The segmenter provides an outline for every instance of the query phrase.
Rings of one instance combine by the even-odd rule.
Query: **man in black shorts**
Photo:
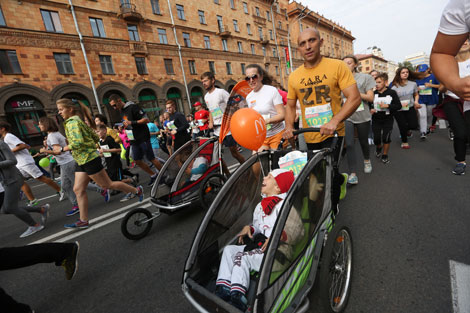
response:
[[[126,132],[131,144],[131,150],[132,156],[137,165],[151,176],[149,186],[153,185],[157,177],[158,172],[153,172],[151,168],[143,161],[144,157],[154,164],[159,171],[162,167],[161,163],[155,158],[150,140],[150,133],[147,125],[150,121],[144,111],[137,105],[131,101],[124,103],[119,95],[114,94],[109,97],[111,107],[120,111],[120,112]]]

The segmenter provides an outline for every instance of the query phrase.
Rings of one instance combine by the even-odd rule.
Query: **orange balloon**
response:
[[[261,147],[266,137],[266,124],[264,119],[258,112],[253,109],[249,108],[243,108],[236,111],[231,118],[230,123],[230,130],[235,141],[242,146],[248,149],[256,151]]]

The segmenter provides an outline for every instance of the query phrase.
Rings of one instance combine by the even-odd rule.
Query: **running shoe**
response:
[[[231,295],[230,303],[237,308],[243,312],[245,312],[247,308],[247,299],[245,295],[241,292],[237,291],[233,291],[232,290]]]
[[[216,287],[215,294],[217,296],[223,300],[227,302],[230,301],[231,295],[231,289],[226,286],[221,285],[217,285]]]
[[[85,229],[89,227],[89,222],[87,221],[83,221],[79,219],[78,221],[72,224],[65,224],[64,227],[67,228],[72,228]]]
[[[74,206],[71,211],[67,212],[66,215],[67,216],[72,216],[78,213],[79,213],[79,208],[78,206]]]
[[[105,202],[108,203],[110,201],[111,195],[109,190],[108,189],[104,189],[101,191],[101,195],[103,196]]]
[[[41,224],[44,226],[48,218],[49,214],[50,206],[49,204],[46,204],[42,206],[43,212],[41,214]]]
[[[134,198],[136,195],[131,192],[129,193],[127,193],[124,197],[120,199],[120,202],[125,202],[129,200]]]
[[[347,190],[348,174],[344,173],[340,174],[344,177],[344,180],[342,184],[341,183],[340,191],[340,195],[339,199],[341,200],[345,198]]]
[[[375,154],[377,158],[381,158],[380,157],[382,154],[382,147],[376,147],[376,151]]]
[[[413,137],[413,133],[411,130],[407,132],[407,136],[408,138],[412,138]]]
[[[38,203],[38,199],[35,198],[35,199],[27,201],[27,206],[32,207],[37,205]]]
[[[372,138],[368,138],[368,141],[369,145],[374,145],[374,140]]]
[[[464,163],[457,163],[453,171],[452,172],[453,174],[458,175],[465,175],[466,164]]]
[[[388,155],[382,155],[381,162],[382,160],[382,163],[386,164],[390,163],[390,159],[389,161]]]
[[[132,178],[131,178],[134,184],[137,186],[137,185],[139,182],[139,174],[134,174],[136,175],[132,176]]]
[[[358,183],[358,177],[355,175],[350,175],[348,178],[347,183],[353,185],[359,184]]]
[[[402,149],[410,149],[411,148],[409,144],[407,143],[402,143],[401,146]]]
[[[158,174],[154,174],[153,177],[152,175],[148,184],[148,186],[153,186],[153,185],[155,182],[157,178]]]
[[[44,229],[44,225],[40,224],[37,226],[29,226],[26,231],[22,234],[21,233],[20,238],[24,238],[32,235],[37,232],[42,231],[40,230]]]
[[[427,136],[427,134],[425,133],[421,133],[420,138],[421,141],[425,141]]]
[[[365,161],[364,164],[364,173],[369,174],[372,172],[372,166],[370,161],[368,162]]]
[[[139,202],[142,202],[144,198],[144,191],[142,186],[138,186],[137,188],[137,192],[138,191],[136,195],[139,197]]]
[[[58,193],[59,198],[59,202],[63,201],[64,199],[65,201],[65,192],[61,191]]]
[[[74,276],[78,268],[78,259],[79,247],[79,243],[76,241],[73,245],[71,253],[63,260],[61,264],[65,271],[66,278],[67,280],[71,280]]]
[[[432,133],[434,133],[436,128],[436,126],[435,125],[431,125],[429,128],[429,132]]]

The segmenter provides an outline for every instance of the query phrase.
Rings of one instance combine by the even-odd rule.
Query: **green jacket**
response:
[[[75,115],[69,118],[65,122],[65,131],[68,142],[68,145],[71,150],[73,158],[74,158],[78,165],[82,165],[86,163],[91,161],[99,156],[97,149],[96,143],[99,142],[99,137],[94,130],[84,123],[79,117]]]

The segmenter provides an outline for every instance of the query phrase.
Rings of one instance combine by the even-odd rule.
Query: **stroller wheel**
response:
[[[137,208],[128,212],[123,219],[121,225],[121,231],[126,238],[132,240],[138,240],[146,236],[149,232],[152,226],[153,222],[152,215],[147,209],[143,208]]]
[[[213,174],[207,176],[203,181],[199,192],[201,205],[206,210],[209,208],[218,193],[224,184],[226,180],[225,176],[218,174]]]

